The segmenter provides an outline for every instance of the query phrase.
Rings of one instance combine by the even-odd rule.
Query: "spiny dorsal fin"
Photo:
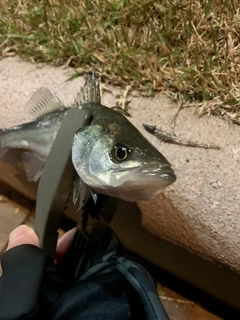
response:
[[[100,90],[100,84],[98,79],[96,79],[95,71],[93,69],[92,73],[88,74],[88,75],[87,79],[83,87],[81,87],[79,92],[75,101],[76,106],[79,107],[83,105],[83,104],[94,103],[101,103]]]
[[[60,109],[64,107],[63,103],[61,102],[54,92],[46,88],[42,87],[36,92],[33,95],[28,102],[26,106],[31,116],[35,119],[46,114]]]

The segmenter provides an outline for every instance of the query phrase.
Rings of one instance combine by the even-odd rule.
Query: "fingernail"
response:
[[[12,243],[13,243],[29,235],[30,234],[32,229],[26,225],[22,225],[18,227],[11,232],[9,236],[9,242]]]
[[[7,250],[15,246],[22,244],[32,244],[38,246],[39,246],[39,240],[34,230],[26,225],[21,225],[12,231],[9,236],[9,241]]]

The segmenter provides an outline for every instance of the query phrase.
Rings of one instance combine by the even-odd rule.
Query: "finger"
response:
[[[60,265],[62,262],[65,256],[71,245],[73,238],[74,235],[76,231],[76,228],[73,228],[67,232],[61,237],[59,239],[57,245],[55,260],[56,260],[56,265]]]
[[[34,230],[26,225],[21,225],[12,231],[9,236],[9,241],[7,249],[8,250],[19,245],[26,244],[31,244],[36,246],[39,247],[39,239],[37,235]]]

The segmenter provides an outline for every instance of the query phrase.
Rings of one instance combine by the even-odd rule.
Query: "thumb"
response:
[[[8,250],[19,245],[26,244],[31,244],[36,246],[39,247],[39,239],[37,235],[34,230],[26,225],[21,225],[12,231],[9,236],[9,241],[7,249]]]

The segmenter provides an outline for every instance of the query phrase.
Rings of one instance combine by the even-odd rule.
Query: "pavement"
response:
[[[240,273],[240,239],[239,235],[240,215],[240,127],[218,118],[207,115],[199,118],[195,107],[186,108],[180,111],[176,121],[175,132],[179,139],[193,140],[202,143],[216,144],[222,147],[220,151],[186,147],[164,143],[144,131],[142,123],[155,125],[161,129],[172,132],[172,122],[177,111],[177,105],[164,94],[157,94],[154,98],[138,97],[129,96],[130,103],[129,110],[132,116],[130,120],[164,155],[172,165],[177,175],[177,181],[154,200],[150,202],[141,201],[134,207],[123,202],[113,220],[112,227],[127,248],[157,265],[167,268],[167,262],[164,267],[159,246],[161,239],[185,249],[197,256],[220,264]],[[44,65],[33,65],[15,57],[0,60],[0,82],[1,110],[0,127],[4,128],[19,124],[30,119],[24,106],[33,93],[43,86],[53,90],[66,105],[72,103],[80,87],[85,81],[81,78],[66,83],[66,79],[72,74],[72,70],[65,68],[56,68]],[[9,168],[5,169],[4,165],[0,163],[0,180],[14,181],[14,175]],[[111,93],[105,92],[103,96],[102,103],[110,107],[116,104],[116,99]],[[31,198],[35,197],[29,190],[13,182],[13,186]],[[3,238],[10,230],[2,226],[8,222],[1,223]],[[16,223],[21,223],[26,218],[20,214]],[[108,86],[111,90],[116,91],[120,89]],[[2,207],[1,212],[7,208]]]

